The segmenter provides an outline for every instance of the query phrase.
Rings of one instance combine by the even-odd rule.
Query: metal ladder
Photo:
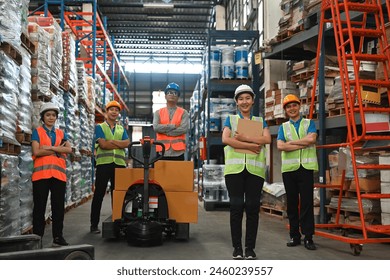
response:
[[[368,121],[369,115],[382,114],[389,116],[390,112],[390,82],[389,78],[390,70],[390,47],[387,40],[385,26],[389,21],[387,15],[390,15],[390,5],[389,0],[384,1],[376,0],[323,0],[321,6],[317,52],[312,94],[313,101],[316,94],[316,85],[319,74],[322,41],[324,37],[325,28],[331,26],[333,30],[343,95],[347,128],[347,137],[346,142],[338,144],[327,144],[317,147],[321,149],[340,147],[347,147],[350,151],[360,218],[360,226],[339,223],[339,219],[342,195],[342,186],[332,186],[340,191],[336,220],[334,224],[316,224],[316,234],[322,236],[349,243],[354,255],[359,255],[363,244],[370,243],[390,242],[390,225],[369,225],[365,223],[362,199],[390,199],[390,194],[376,193],[362,193],[360,188],[358,174],[359,170],[390,170],[390,164],[356,164],[356,156],[365,151],[390,150],[390,132],[372,127]],[[374,77],[361,77],[362,66],[367,62],[381,64],[384,75],[383,79],[378,80]],[[364,43],[368,40],[377,40],[377,53],[369,52],[364,48]],[[348,237],[347,229],[361,230],[362,238]],[[343,230],[341,235],[325,230],[341,228]],[[315,187],[332,188],[330,184],[315,184]],[[310,109],[310,119],[313,115],[315,104],[312,103]],[[370,92],[370,99],[365,95],[368,88]],[[370,232],[376,234],[374,238],[368,236]],[[370,100],[372,96],[376,100]],[[376,105],[370,105],[373,101]]]

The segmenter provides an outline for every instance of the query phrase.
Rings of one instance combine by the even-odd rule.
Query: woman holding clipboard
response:
[[[233,259],[256,259],[255,249],[258,226],[261,194],[263,185],[265,179],[266,167],[265,144],[271,144],[271,136],[266,122],[260,117],[253,116],[252,112],[252,108],[254,104],[255,94],[251,87],[246,85],[239,85],[235,91],[234,97],[237,107],[237,114],[228,116],[224,124],[222,136],[222,142],[226,145],[224,149],[225,157],[225,167],[224,172],[226,185],[228,190],[230,201],[230,223],[232,243],[234,249],[233,254]],[[245,255],[242,246],[242,224],[244,209],[246,214]]]

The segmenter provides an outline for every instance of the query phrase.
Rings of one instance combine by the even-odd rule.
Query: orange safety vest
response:
[[[169,136],[165,134],[160,133],[156,133],[156,140],[163,143],[167,151],[171,146],[173,150],[178,151],[182,151],[186,149],[185,142],[185,134],[176,136]],[[182,117],[184,112],[184,108],[178,107],[177,108],[170,123],[169,117],[169,113],[168,108],[164,107],[166,108],[161,108],[159,112],[160,122],[162,124],[173,124],[177,127],[180,126]],[[161,146],[156,146],[156,152],[161,152],[162,150]]]
[[[32,181],[51,178],[53,177],[66,182],[66,163],[64,154],[61,154],[58,156],[54,154],[54,155],[38,157],[33,156],[34,164],[34,168],[32,176]],[[41,146],[52,146],[51,140],[43,127],[38,127],[37,130],[39,137]],[[63,131],[59,129],[55,129],[56,135],[56,141],[54,146],[59,146],[61,142],[64,137]]]

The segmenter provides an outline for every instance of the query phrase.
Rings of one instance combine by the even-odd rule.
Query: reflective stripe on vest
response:
[[[305,169],[312,170],[318,170],[318,166],[316,146],[314,144],[299,150],[287,152],[282,150],[282,172],[289,172],[297,170],[302,165]],[[299,136],[294,126],[288,121],[282,124],[283,126],[284,134],[286,142],[294,140],[298,140],[306,136],[310,124],[310,120],[306,119],[302,119],[300,123],[299,129]]]
[[[115,149],[109,150],[101,149],[99,145],[96,150],[96,163],[97,165],[114,163],[118,165],[124,166],[126,165],[125,156],[125,149]],[[103,131],[106,140],[122,140],[124,129],[121,125],[116,125],[114,135],[109,125],[105,122],[102,123],[100,125]]]
[[[225,157],[225,162],[224,175],[231,174],[236,174],[241,172],[244,170],[245,166],[249,173],[260,177],[265,178],[265,172],[266,168],[265,164],[266,160],[265,153],[265,146],[263,145],[258,155],[235,152],[233,147],[227,145],[224,149]],[[231,129],[231,137],[233,137],[237,128],[238,121],[239,115],[229,115],[230,119]],[[252,117],[252,120],[262,122],[264,120],[260,117]]]
[[[166,150],[168,150],[171,146],[173,150],[178,151],[183,151],[186,149],[185,142],[185,138],[186,138],[185,134],[176,136],[169,136],[165,134],[160,133],[156,133],[156,140],[164,144]],[[184,109],[180,107],[177,107],[175,112],[171,121],[169,119],[169,111],[167,107],[160,109],[159,114],[160,120],[160,124],[173,124],[177,127],[180,126],[182,118],[184,111]],[[161,146],[156,146],[156,151],[161,153],[162,149]]]
[[[38,157],[33,156],[34,163],[34,167],[32,177],[32,181],[35,181],[44,179],[48,179],[53,177],[59,180],[66,182],[66,163],[65,159],[66,157],[63,153],[58,156],[54,155]],[[46,131],[43,127],[38,127],[37,131],[40,141],[39,146],[52,146],[51,140]],[[55,129],[56,137],[56,141],[54,146],[59,146],[61,142],[64,137],[63,131],[59,129]]]

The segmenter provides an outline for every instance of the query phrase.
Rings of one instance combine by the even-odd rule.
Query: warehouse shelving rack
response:
[[[115,52],[112,41],[115,38],[110,38],[105,27],[105,20],[101,19],[97,10],[97,0],[45,0],[45,4],[31,13],[35,13],[43,9],[45,17],[50,15],[49,6],[54,5],[60,8],[60,26],[64,31],[65,22],[75,35],[77,44],[76,51],[76,59],[83,61],[88,73],[95,79],[98,72],[101,75],[104,82],[103,93],[105,94],[106,87],[113,92],[115,100],[119,101],[124,109],[124,112],[128,113],[129,109],[121,97],[119,90],[125,85],[128,89],[130,84],[121,65],[120,59]],[[83,10],[83,4],[91,4],[91,11],[75,11],[72,9],[68,9],[68,6],[79,6]],[[97,106],[97,112],[101,118],[103,115],[102,111]]]
[[[210,108],[210,98],[221,96],[229,98],[233,98],[235,89],[242,84],[250,85],[258,94],[256,94],[253,114],[259,114],[259,99],[260,89],[259,67],[255,62],[255,58],[253,52],[257,45],[259,37],[259,32],[255,30],[253,31],[241,31],[219,30],[208,30],[207,53],[210,54],[212,46],[247,46],[249,55],[252,61],[248,64],[251,66],[251,79],[211,79],[211,55],[205,56],[206,72],[204,75],[204,92],[201,104],[203,104],[202,109]],[[210,132],[210,110],[207,110],[202,127],[204,128],[199,131],[199,135],[194,136],[198,139],[202,138],[206,140],[203,144],[207,147],[205,148],[206,154],[204,161],[198,158],[198,167],[202,169],[203,162],[209,164],[211,159],[217,155],[221,164],[223,161],[223,149],[222,136],[221,132],[214,133]],[[211,202],[204,205],[206,210],[210,210],[228,205],[228,202]],[[203,197],[203,188],[199,188],[199,197]],[[198,118],[200,119],[201,110],[199,110]]]
[[[207,103],[208,108],[210,108],[210,98],[220,95],[227,97],[233,98],[235,89],[242,84],[246,84],[251,86],[255,92],[259,92],[260,83],[259,82],[259,74],[258,65],[255,64],[254,55],[251,56],[252,75],[252,79],[211,79],[211,71],[207,71],[207,79],[206,90],[207,94],[205,102]],[[250,53],[253,49],[258,41],[259,35],[258,31],[231,31],[209,30],[208,39],[208,53],[211,54],[211,47],[218,45],[234,46],[247,45]],[[207,137],[207,158],[206,160],[208,164],[213,146],[218,146],[222,145],[221,137],[221,133],[213,134],[209,131],[210,126],[205,124],[210,120],[210,111],[209,109],[203,127],[209,129],[202,131],[202,136]],[[259,95],[256,94],[253,114],[259,114]],[[209,54],[206,69],[211,69],[211,58]]]
[[[321,27],[322,40],[318,40],[320,24],[319,22],[323,11],[326,16],[330,16],[329,4],[339,2],[341,6],[346,1],[334,1],[327,0],[321,2],[320,5],[326,5],[326,8],[308,15],[304,20],[304,30],[273,45],[271,50],[263,53],[263,59],[288,60],[298,61],[303,60],[319,59],[315,68],[318,72],[318,77],[317,82],[319,106],[317,114],[318,118],[315,122],[319,132],[318,144],[319,166],[319,183],[314,186],[321,187],[320,192],[320,223],[324,224],[323,228],[317,227],[316,234],[321,235],[328,225],[335,228],[329,228],[330,233],[327,237],[350,243],[353,255],[359,255],[362,249],[362,244],[369,243],[387,242],[386,239],[379,240],[374,238],[370,238],[366,235],[369,231],[375,235],[383,235],[388,231],[387,227],[381,227],[382,233],[378,233],[379,227],[368,228],[364,225],[356,231],[363,229],[363,235],[367,236],[359,239],[348,238],[347,235],[355,231],[357,227],[345,225],[344,228],[340,226],[340,212],[346,212],[338,207],[336,215],[336,225],[326,224],[328,216],[326,201],[326,190],[340,191],[339,196],[350,195],[349,191],[343,191],[343,183],[336,185],[326,183],[327,152],[330,150],[325,148],[325,145],[330,148],[334,148],[341,145],[333,145],[326,143],[337,143],[332,139],[328,139],[328,136],[340,138],[346,137],[347,126],[351,126],[350,121],[345,115],[334,116],[327,118],[325,112],[325,82],[324,75],[325,55],[335,55],[335,36],[332,22],[328,22]],[[375,3],[378,9],[385,13],[390,14],[388,0],[369,1]],[[360,110],[353,112],[354,123],[353,125],[356,132],[360,130],[362,126]],[[349,10],[349,13],[351,22],[357,21],[362,12],[358,11]],[[375,142],[378,144],[388,141],[383,139],[378,141],[366,140],[367,148]],[[278,126],[270,126],[271,135],[276,135],[278,130]],[[359,5],[359,2],[364,5],[368,1],[358,0],[353,1],[347,1]],[[311,45],[313,42],[318,48],[304,48],[305,45]],[[345,20],[345,16],[341,10],[339,14],[340,19]],[[363,35],[354,33],[349,35],[354,35],[358,37]],[[376,229],[376,232],[371,232],[371,229]],[[367,195],[362,193],[361,198]],[[388,48],[383,51],[388,53]],[[332,135],[328,134],[332,130]],[[343,178],[345,178],[345,173],[343,173]],[[348,144],[343,143],[345,147]],[[337,235],[339,232],[342,236]],[[388,149],[387,145],[384,149]]]
[[[322,2],[314,80],[312,94],[312,101],[316,94],[316,85],[321,67],[320,63],[323,59],[324,48],[323,43],[324,28],[326,23],[332,23],[340,74],[344,103],[347,133],[347,141],[339,144],[323,144],[317,148],[322,149],[340,147],[347,147],[350,151],[360,219],[360,225],[356,225],[340,222],[340,213],[342,209],[344,175],[340,187],[324,183],[314,185],[318,187],[339,189],[339,197],[336,218],[334,223],[326,223],[316,224],[316,234],[325,237],[349,243],[354,255],[359,255],[365,243],[390,243],[390,225],[370,225],[366,223],[363,206],[363,199],[384,200],[390,199],[390,194],[382,193],[365,193],[361,190],[358,175],[359,170],[390,170],[390,164],[357,164],[356,157],[363,151],[374,151],[389,150],[390,134],[388,130],[378,130],[372,131],[368,129],[367,114],[384,113],[390,115],[390,82],[389,78],[390,62],[390,46],[387,40],[385,26],[389,23],[385,19],[385,14],[390,15],[390,2],[377,0],[353,1],[346,1],[329,0]],[[384,79],[376,79],[360,78],[360,69],[363,62],[375,62],[383,65]],[[367,87],[379,97],[378,106],[367,106],[364,102],[363,87]],[[376,39],[378,47],[376,53],[369,53],[364,47],[364,41]],[[362,232],[359,236],[348,236],[350,230]],[[315,105],[311,103],[310,112],[310,117],[312,117]],[[350,67],[353,67],[353,78],[350,74]],[[362,128],[358,131],[358,118]],[[341,234],[336,234],[335,229],[341,230]],[[380,89],[385,89],[382,95]],[[355,13],[359,15],[354,18]]]

